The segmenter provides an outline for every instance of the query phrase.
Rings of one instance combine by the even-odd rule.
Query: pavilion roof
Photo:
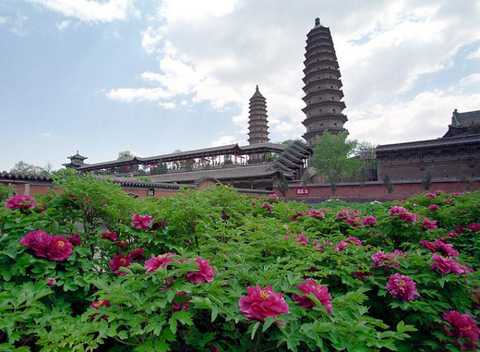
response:
[[[132,159],[120,161],[116,160],[91,164],[86,164],[77,169],[83,171],[88,171],[101,169],[139,164],[144,164],[175,161],[197,158],[225,155],[236,155],[257,153],[266,152],[276,152],[280,153],[284,151],[286,147],[282,144],[268,143],[261,143],[252,145],[242,146],[235,144],[205,148],[158,155],[150,157],[133,157]]]
[[[271,162],[271,163],[258,164],[226,168],[212,169],[206,169],[176,173],[170,173],[150,176],[151,182],[193,182],[205,178],[213,178],[220,181],[234,179],[254,178],[271,176],[282,171],[280,171],[273,167],[275,163]],[[288,172],[282,172],[286,177],[290,177],[293,175]]]

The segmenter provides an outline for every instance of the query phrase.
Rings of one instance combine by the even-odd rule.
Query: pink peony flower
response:
[[[308,245],[308,240],[307,236],[303,233],[300,233],[296,238],[296,242],[304,246]]]
[[[5,207],[9,209],[16,210],[14,209],[22,210],[26,210],[35,208],[36,204],[35,200],[32,196],[26,195],[16,195],[7,199],[5,203]]]
[[[57,283],[55,278],[47,278],[47,285],[50,287],[52,287],[56,285],[56,283]]]
[[[401,250],[396,250],[392,252],[385,252],[381,251],[374,253],[371,257],[371,258],[373,262],[373,267],[375,268],[379,268],[383,267],[388,268],[398,268],[399,266],[398,257],[403,256],[404,254]]]
[[[122,271],[120,271],[120,268],[125,267],[129,267],[131,263],[131,259],[127,256],[116,254],[109,262],[109,266],[112,271],[113,272],[117,275],[121,276],[122,275],[126,275],[126,272]]]
[[[357,246],[361,246],[362,245],[362,241],[358,238],[354,236],[349,236],[346,240],[351,243]]]
[[[73,246],[77,246],[81,245],[81,238],[79,234],[74,234],[67,237],[67,239]]]
[[[370,215],[365,217],[364,217],[362,221],[364,226],[373,226],[375,225],[377,221],[375,216]]]
[[[154,272],[160,268],[165,269],[167,268],[168,264],[169,264],[173,261],[173,257],[175,257],[175,253],[166,253],[164,254],[152,257],[144,262],[144,267],[147,273],[148,272]]]
[[[324,247],[319,241],[315,239],[312,243],[315,250],[322,252],[323,252],[325,248]]]
[[[207,260],[200,257],[197,257],[195,260],[199,271],[189,272],[186,276],[187,280],[195,284],[207,282],[212,282],[215,275],[214,269],[212,268]]]
[[[436,204],[432,204],[428,206],[428,210],[432,212],[433,212],[437,211],[440,207],[440,206]]]
[[[358,210],[354,210],[345,208],[345,209],[340,210],[336,215],[336,220],[340,220],[347,224],[352,226],[356,226],[360,224],[361,223],[361,219],[359,216],[360,212]]]
[[[105,239],[112,241],[114,241],[118,240],[118,234],[116,232],[110,231],[104,231],[101,235],[102,238]]]
[[[240,312],[249,319],[263,321],[268,317],[275,317],[289,312],[288,305],[283,297],[281,293],[274,292],[270,286],[263,288],[257,285],[256,287],[247,287],[247,295],[240,298],[239,303]]]
[[[102,307],[108,307],[110,306],[110,302],[107,300],[98,300],[93,302],[92,302],[90,306],[91,307],[95,309],[98,309]]]
[[[153,217],[149,215],[145,215],[135,214],[132,217],[131,226],[136,229],[143,230],[147,230],[152,226],[153,222]]]
[[[408,211],[404,207],[398,206],[394,206],[389,209],[389,214],[392,216],[397,216],[401,214],[407,213]]]
[[[52,240],[52,236],[45,232],[41,230],[35,230],[28,233],[21,238],[20,243],[25,247],[33,251],[36,257],[47,258],[47,253],[50,243]]]
[[[144,248],[137,248],[133,250],[128,254],[129,259],[132,261],[140,260],[144,259],[144,252],[145,252]]]
[[[271,193],[268,195],[268,199],[271,201],[276,202],[280,200],[280,196],[276,193]]]
[[[462,265],[455,260],[451,258],[445,258],[441,256],[433,254],[432,257],[432,269],[438,272],[443,275],[452,273],[460,275],[466,274],[473,271],[472,269],[466,266]]]
[[[455,249],[453,245],[445,242],[440,239],[434,240],[436,241],[430,242],[425,240],[421,240],[420,243],[421,245],[432,252],[436,252],[437,251],[441,252],[447,256],[458,256],[459,252]]]
[[[263,203],[261,207],[262,208],[266,210],[266,211],[270,213],[270,211],[271,213],[273,208],[271,204],[267,203]]]
[[[438,228],[437,221],[428,219],[429,218],[424,218],[423,223],[423,228],[427,230],[433,230]]]
[[[417,219],[417,218],[416,214],[408,212],[407,212],[399,215],[399,218],[403,221],[409,223],[415,223]]]
[[[429,199],[435,199],[433,198],[437,197],[437,192],[429,192],[428,194],[427,192],[425,196]]]
[[[318,219],[324,219],[325,217],[325,212],[321,210],[314,209],[310,209],[309,211],[308,209],[307,215],[310,217]]]
[[[68,259],[71,255],[73,251],[73,247],[72,243],[68,241],[65,237],[61,236],[52,236],[47,251],[47,257],[49,260],[60,261],[64,261]]]
[[[301,291],[302,291],[303,295],[299,295],[295,294],[292,297],[299,305],[305,308],[311,308],[315,305],[314,301],[309,298],[308,295],[311,294],[316,297],[325,308],[330,315],[332,311],[331,297],[328,290],[328,287],[318,284],[315,280],[311,279],[307,279],[296,287]]]
[[[335,249],[337,250],[335,251],[342,251],[348,247],[349,243],[347,241],[343,240],[341,240],[337,245]]]
[[[461,314],[460,312],[453,310],[444,313],[442,318],[450,324],[444,328],[448,336],[456,337],[456,343],[460,348],[462,350],[476,350],[478,341],[480,337],[480,330],[474,319],[470,315],[466,314]]]
[[[393,297],[404,301],[408,301],[415,300],[419,295],[416,289],[416,283],[409,276],[403,275],[399,273],[395,273],[390,276],[386,286],[386,288]]]
[[[480,232],[480,223],[472,223],[468,225],[467,224],[467,228],[471,231],[474,232]]]

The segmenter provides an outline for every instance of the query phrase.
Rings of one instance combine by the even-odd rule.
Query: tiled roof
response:
[[[412,149],[423,148],[427,148],[443,146],[455,146],[465,144],[476,144],[480,143],[480,134],[477,135],[461,137],[440,138],[436,139],[410,142],[384,145],[380,145],[376,147],[376,152],[382,152],[406,150]]]
[[[157,183],[138,181],[140,180],[132,178],[110,177],[106,177],[98,176],[98,178],[108,180],[112,182],[120,185],[124,187],[147,188],[178,189],[183,186],[178,185],[169,183],[163,183],[157,182]],[[13,173],[4,171],[0,173],[0,180],[6,180],[28,182],[37,182],[52,183],[52,179],[50,176],[36,175],[17,173]]]
[[[259,152],[281,152],[286,148],[283,144],[267,143],[261,143],[245,146],[240,146],[236,144],[198,149],[187,151],[165,154],[158,155],[150,157],[135,157],[129,160],[119,161],[116,160],[91,164],[86,164],[78,168],[78,170],[84,171],[99,170],[97,169],[125,166],[139,164],[144,164],[160,162],[165,162],[195,158],[214,156],[229,154],[235,154],[239,155],[245,152],[245,154]]]
[[[224,180],[233,179],[255,177],[270,176],[280,172],[273,168],[273,163],[266,163],[264,164],[232,167],[230,168],[208,169],[199,170],[180,173],[170,173],[150,176],[151,182],[194,182],[203,178],[213,178],[220,181]],[[292,175],[288,173],[285,173],[287,177],[291,177]]]

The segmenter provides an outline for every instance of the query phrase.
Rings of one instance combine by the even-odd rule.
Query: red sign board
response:
[[[296,195],[302,196],[309,195],[309,189],[307,188],[296,188]]]

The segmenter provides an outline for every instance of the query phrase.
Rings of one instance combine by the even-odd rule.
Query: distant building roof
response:
[[[252,178],[271,176],[277,173],[283,173],[288,177],[292,177],[291,173],[285,173],[273,167],[275,163],[271,162],[271,163],[258,164],[243,166],[219,168],[220,169],[207,169],[175,173],[170,173],[150,176],[151,181],[155,183],[158,182],[194,182],[203,178],[213,178],[220,181],[224,180]]]
[[[480,110],[473,111],[460,113],[455,109],[452,115],[452,121],[447,132],[443,137],[448,138],[460,136],[467,136],[471,135],[480,134]]]
[[[408,150],[415,149],[421,149],[438,147],[445,146],[454,146],[463,145],[476,144],[480,143],[480,134],[477,135],[443,138],[402,143],[382,145],[377,146],[376,149],[377,157],[385,152],[398,151]]]
[[[132,159],[120,161],[116,160],[91,164],[86,164],[77,168],[82,171],[89,171],[137,164],[145,164],[183,160],[196,158],[216,156],[229,154],[234,155],[268,152],[282,152],[287,147],[281,144],[269,143],[260,143],[260,144],[241,146],[237,144],[226,145],[222,146],[205,148],[158,155],[150,157],[133,157]]]

